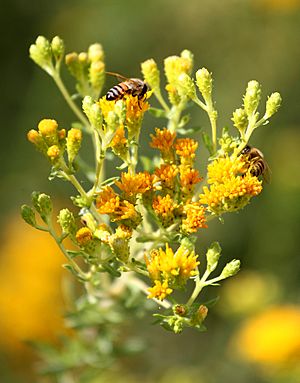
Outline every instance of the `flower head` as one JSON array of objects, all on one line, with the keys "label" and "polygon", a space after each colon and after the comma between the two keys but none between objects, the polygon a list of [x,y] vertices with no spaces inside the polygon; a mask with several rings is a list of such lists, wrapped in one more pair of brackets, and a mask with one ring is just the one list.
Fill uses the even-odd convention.
[{"label": "flower head", "polygon": [[115,183],[117,187],[121,190],[122,190],[126,197],[127,198],[135,197],[138,194],[145,193],[145,192],[150,190],[152,186],[151,175],[147,172],[141,172],[136,174],[128,173],[122,173],[121,176],[121,181],[116,181]]},{"label": "flower head", "polygon": [[205,214],[205,208],[198,202],[190,202],[192,203],[185,204],[183,208],[186,217],[182,220],[182,224],[181,228],[183,232],[189,233],[193,233],[195,232],[200,228],[207,228]]},{"label": "flower head", "polygon": [[180,158],[181,163],[185,165],[192,165],[195,157],[195,152],[198,146],[198,143],[194,140],[190,138],[179,138],[181,139],[177,139],[174,145],[175,151],[176,149],[176,153]]},{"label": "flower head", "polygon": [[166,189],[174,189],[175,179],[179,171],[177,166],[173,164],[174,165],[166,164],[162,164],[160,167],[155,169],[154,176],[153,184],[157,190]]},{"label": "flower head", "polygon": [[159,150],[160,150],[163,159],[167,162],[171,162],[174,158],[173,149],[173,145],[176,135],[176,134],[172,132],[165,128],[161,130],[157,128],[155,128],[155,135],[151,134],[152,141],[150,142],[150,146]]},{"label": "flower head", "polygon": [[155,280],[154,282],[154,286],[149,288],[148,290],[149,292],[148,298],[154,298],[159,300],[163,300],[169,295],[173,292],[173,288],[172,290],[168,285],[168,281],[166,280],[162,282],[158,281],[160,280]]},{"label": "flower head", "polygon": [[178,208],[178,206],[173,200],[169,194],[168,193],[165,197],[159,196],[155,197],[153,201],[152,206],[156,215],[160,218],[164,226],[169,226],[173,223],[175,218],[174,215],[174,210]]},{"label": "flower head", "polygon": [[149,257],[145,256],[145,260],[148,271],[152,280],[161,282],[168,281],[168,285],[172,288],[180,288],[184,286],[189,278],[193,277],[198,273],[197,268],[198,265],[197,256],[193,250],[188,249],[182,245],[178,248],[175,254],[172,249],[166,244],[165,252],[161,247],[157,250],[152,250]]},{"label": "flower head", "polygon": [[232,212],[241,209],[248,204],[251,198],[259,194],[262,189],[262,182],[256,177],[251,175],[250,172],[246,172],[245,163],[241,157],[232,156],[218,159],[208,166],[208,181],[211,185],[209,188],[205,186],[203,188],[203,194],[200,195],[200,202],[207,205],[208,210],[213,213],[219,215],[225,212]]},{"label": "flower head", "polygon": [[181,166],[180,169],[180,184],[182,188],[181,191],[185,194],[191,194],[195,185],[201,181],[202,179],[199,174],[199,170],[193,169],[188,166]]}]

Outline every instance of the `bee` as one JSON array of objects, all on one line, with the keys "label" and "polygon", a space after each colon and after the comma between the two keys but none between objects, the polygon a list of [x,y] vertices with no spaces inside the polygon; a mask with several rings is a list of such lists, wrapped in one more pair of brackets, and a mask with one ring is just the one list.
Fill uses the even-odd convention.
[{"label": "bee", "polygon": [[111,101],[118,100],[122,99],[125,95],[131,94],[133,97],[137,97],[139,101],[143,100],[146,94],[150,87],[142,80],[138,78],[127,78],[123,76],[113,72],[105,72],[108,74],[113,75],[123,80],[123,81],[109,89],[106,95],[106,100]]},{"label": "bee", "polygon": [[262,152],[258,149],[247,144],[241,152],[241,155],[246,159],[248,167],[250,174],[257,177],[262,176],[265,182],[270,183],[271,177],[271,171],[266,161]]}]

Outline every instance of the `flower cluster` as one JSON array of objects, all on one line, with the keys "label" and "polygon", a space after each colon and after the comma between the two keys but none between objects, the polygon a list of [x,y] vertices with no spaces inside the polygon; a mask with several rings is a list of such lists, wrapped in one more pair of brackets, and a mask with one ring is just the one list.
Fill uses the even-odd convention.
[{"label": "flower cluster", "polygon": [[[262,191],[262,179],[266,164],[260,151],[251,149],[249,142],[252,134],[258,127],[266,125],[279,108],[281,101],[279,93],[275,92],[267,99],[264,112],[261,116],[258,111],[262,92],[260,84],[253,80],[248,83],[242,106],[234,111],[232,120],[239,136],[232,135],[225,128],[220,138],[217,123],[218,116],[213,98],[213,76],[206,68],[199,69],[193,78],[193,54],[187,50],[163,60],[168,101],[164,100],[158,66],[153,59],[146,60],[141,67],[144,80],[133,78],[113,87],[114,98],[101,94],[105,79],[106,72],[102,45],[92,44],[85,52],[64,54],[64,42],[56,36],[51,42],[40,36],[30,48],[31,58],[52,77],[79,121],[68,130],[58,128],[57,122],[52,119],[43,119],[36,130],[29,130],[28,140],[52,162],[51,179],[55,177],[63,178],[71,183],[79,195],[71,196],[77,213],[63,208],[58,215],[60,234],[54,229],[51,198],[43,193],[33,193],[32,207],[25,205],[21,208],[24,221],[40,230],[47,231],[55,240],[69,262],[66,266],[88,289],[86,296],[100,307],[101,298],[112,311],[117,297],[126,301],[122,293],[139,289],[167,309],[166,315],[157,314],[160,323],[177,334],[185,327],[193,327],[203,331],[202,323],[207,314],[208,308],[197,299],[202,289],[234,275],[240,270],[240,260],[233,260],[226,265],[218,276],[208,279],[211,273],[216,270],[221,253],[220,245],[215,241],[206,252],[206,270],[200,270],[195,245],[197,235],[201,236],[201,229],[208,227],[208,221],[225,213],[239,211]],[[212,134],[203,132],[204,145],[209,153],[206,178],[202,176],[197,168],[197,153],[199,144],[196,128],[189,127],[188,107],[194,104],[207,114]],[[148,110],[155,116],[166,120],[152,131],[150,146],[156,154],[155,159],[139,156],[139,143],[144,115]],[[64,61],[74,79],[78,95],[83,98],[81,109],[62,82],[60,67]],[[80,157],[80,147],[85,134],[90,136],[94,153],[94,167]],[[176,291],[185,289],[188,283],[195,284],[190,297],[183,303],[177,301]],[[117,160],[110,178],[105,179],[104,174],[113,167],[105,165],[113,159]],[[153,94],[161,108],[151,108],[148,100]],[[67,247],[66,237],[72,242],[72,250]],[[119,287],[112,292],[115,280]],[[168,299],[172,293],[173,308]],[[83,172],[87,180],[79,179]]]},{"label": "flower cluster", "polygon": [[241,209],[248,204],[251,198],[258,195],[262,189],[262,182],[256,176],[252,176],[248,170],[245,162],[242,156],[233,156],[230,157],[218,158],[208,165],[208,182],[211,187],[203,186],[203,194],[200,195],[200,199],[201,203],[206,204],[209,211],[216,215],[220,215],[226,212],[233,212]]},{"label": "flower cluster", "polygon": [[183,245],[180,246],[174,254],[173,250],[166,243],[166,247],[165,251],[161,248],[151,251],[149,257],[145,256],[145,260],[149,274],[154,283],[153,287],[149,288],[149,298],[156,298],[162,300],[164,299],[173,292],[173,288],[180,288],[184,287],[188,279],[196,275],[198,271],[197,267],[199,263],[196,253]]}]

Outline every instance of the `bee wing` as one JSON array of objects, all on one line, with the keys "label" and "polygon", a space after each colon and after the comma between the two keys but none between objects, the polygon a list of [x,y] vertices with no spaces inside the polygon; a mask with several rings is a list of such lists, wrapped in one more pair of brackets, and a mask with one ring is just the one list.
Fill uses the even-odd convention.
[{"label": "bee wing", "polygon": [[106,74],[111,75],[117,77],[119,81],[124,81],[125,79],[125,81],[129,80],[128,78],[117,73],[113,72],[107,72],[109,71],[105,72]]},{"label": "bee wing", "polygon": [[262,175],[263,176],[263,180],[267,183],[269,184],[271,183],[271,179],[272,173],[270,168],[267,162],[265,161],[264,160],[265,168],[265,169]]}]

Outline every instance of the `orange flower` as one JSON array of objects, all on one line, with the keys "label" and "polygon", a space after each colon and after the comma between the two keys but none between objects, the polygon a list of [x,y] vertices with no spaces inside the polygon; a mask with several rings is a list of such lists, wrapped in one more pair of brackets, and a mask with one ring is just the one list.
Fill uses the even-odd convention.
[{"label": "orange flower", "polygon": [[180,158],[181,163],[185,165],[192,165],[195,157],[195,152],[198,146],[198,143],[194,140],[190,138],[180,138],[182,139],[177,139],[174,145],[176,152],[176,153]]},{"label": "orange flower", "polygon": [[122,173],[121,176],[121,183],[120,181],[116,181],[115,183],[119,188],[121,190],[125,193],[126,197],[130,197],[135,196],[140,193],[145,193],[145,192],[150,190],[152,186],[151,175],[147,172],[141,172],[136,174],[126,173]]},{"label": "orange flower", "polygon": [[113,214],[116,208],[119,204],[120,202],[120,198],[109,185],[101,191],[97,197],[96,201],[96,205],[98,210],[100,214]]},{"label": "orange flower", "polygon": [[182,192],[187,194],[191,193],[195,184],[199,183],[202,179],[199,174],[199,171],[186,166],[181,166],[180,169],[180,184],[182,187]]},{"label": "orange flower", "polygon": [[176,165],[165,164],[161,164],[160,168],[156,168],[154,174],[154,179],[153,183],[156,184],[155,187],[158,191],[164,188],[170,189],[174,189],[174,184],[175,178],[178,173],[178,169]]},{"label": "orange flower", "polygon": [[120,148],[124,148],[127,144],[127,140],[125,136],[124,126],[122,124],[116,131],[115,135],[112,140],[110,144],[110,148],[111,147],[114,149],[120,150]]},{"label": "orange flower", "polygon": [[155,135],[151,134],[150,134],[152,141],[150,142],[150,146],[157,149],[161,151],[162,157],[166,160],[170,161],[174,158],[173,157],[172,149],[176,134],[171,132],[167,129],[165,128],[162,130],[155,128]]},{"label": "orange flower", "polygon": [[165,197],[159,196],[155,198],[154,198],[152,206],[154,210],[156,215],[160,218],[164,226],[170,226],[174,221],[174,210],[178,207],[177,205],[170,196],[168,193]]},{"label": "orange flower", "polygon": [[184,204],[183,210],[186,216],[186,218],[182,220],[182,225],[181,227],[183,232],[189,233],[193,233],[195,232],[200,228],[207,228],[205,214],[205,208],[198,202],[193,202],[185,205]]}]

